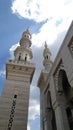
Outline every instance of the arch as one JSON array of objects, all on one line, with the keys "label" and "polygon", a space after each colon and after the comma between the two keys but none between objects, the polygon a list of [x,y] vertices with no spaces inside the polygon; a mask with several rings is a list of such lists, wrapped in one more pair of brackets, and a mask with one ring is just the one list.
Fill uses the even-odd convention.
[{"label": "arch", "polygon": [[[59,73],[58,77],[59,75],[58,80],[58,85],[59,89],[58,87],[58,93],[61,95],[59,96],[60,100],[58,100],[62,102],[60,103],[64,102],[65,104],[64,103],[65,107],[66,113],[69,124],[70,130],[73,130],[73,103],[71,99],[71,88],[70,84],[68,80],[67,74],[66,74],[65,70],[61,69],[59,72]],[[65,103],[64,100],[62,99],[65,99]],[[65,97],[66,98],[64,98],[64,97]]]},{"label": "arch", "polygon": [[27,53],[25,56],[25,63],[27,60]]},{"label": "arch", "polygon": [[61,69],[59,72],[58,79],[58,92],[61,93],[63,92],[67,98],[69,98],[71,87],[68,80],[67,75],[65,71],[66,70]]},{"label": "arch", "polygon": [[48,59],[48,55],[46,55],[46,59]]},{"label": "arch", "polygon": [[19,60],[20,62],[21,58],[21,53],[19,53],[18,61]]}]

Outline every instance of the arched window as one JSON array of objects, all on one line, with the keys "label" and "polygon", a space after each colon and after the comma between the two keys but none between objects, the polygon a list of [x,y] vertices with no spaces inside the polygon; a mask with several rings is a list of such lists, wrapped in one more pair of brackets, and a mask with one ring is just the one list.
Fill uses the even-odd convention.
[{"label": "arched window", "polygon": [[48,59],[48,55],[47,56],[46,54],[45,59]]},{"label": "arched window", "polygon": [[71,87],[68,80],[66,73],[64,70],[60,70],[59,72],[58,83],[58,88],[59,86],[58,90],[61,91],[63,91],[66,97],[68,96],[70,91]]},{"label": "arched window", "polygon": [[48,55],[47,54],[46,59],[48,59]]},{"label": "arched window", "polygon": [[27,35],[27,38],[29,38],[29,35]]},{"label": "arched window", "polygon": [[25,56],[25,61],[27,61],[27,53]]},{"label": "arched window", "polygon": [[20,52],[18,59],[20,62],[21,58],[21,54]]}]

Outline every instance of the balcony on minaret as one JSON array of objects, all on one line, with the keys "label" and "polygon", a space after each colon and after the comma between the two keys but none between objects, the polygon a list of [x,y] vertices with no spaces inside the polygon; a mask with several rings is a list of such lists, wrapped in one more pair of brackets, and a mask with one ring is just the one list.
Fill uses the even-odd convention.
[{"label": "balcony on minaret", "polygon": [[24,66],[24,65],[27,66],[35,66],[35,64],[31,62],[28,62],[18,61],[10,59],[11,60],[7,60],[6,64],[12,64]]},{"label": "balcony on minaret", "polygon": [[18,61],[19,62],[28,62],[28,64],[31,60],[33,56],[32,57],[32,52],[31,48],[28,48],[24,46],[18,46],[14,52],[14,60]]},{"label": "balcony on minaret", "polygon": [[25,64],[30,64],[28,65],[32,64],[31,61],[31,60],[33,56],[31,48],[30,48],[32,43],[31,40],[31,35],[28,28],[27,30],[26,28],[26,31],[24,31],[21,38],[19,42],[19,46],[14,50],[14,59],[13,60],[9,60],[8,63],[11,64],[12,63],[24,65]]},{"label": "balcony on minaret", "polygon": [[30,48],[32,43],[31,40],[31,35],[28,29],[27,28],[25,32],[23,32],[23,33],[19,43],[21,45],[19,46],[18,46],[14,52],[14,56],[15,58],[13,59],[19,62],[24,62],[22,63],[27,62],[29,63],[31,61],[32,57],[33,57],[31,48]]}]

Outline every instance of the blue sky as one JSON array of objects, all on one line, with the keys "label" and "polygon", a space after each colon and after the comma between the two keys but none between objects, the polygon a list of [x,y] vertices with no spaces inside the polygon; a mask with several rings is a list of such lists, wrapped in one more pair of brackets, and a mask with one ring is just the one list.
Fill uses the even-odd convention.
[{"label": "blue sky", "polygon": [[5,64],[7,59],[11,59],[13,56],[13,51],[16,47],[21,37],[23,32],[25,31],[28,26],[32,35],[32,43],[33,59],[32,61],[36,63],[36,70],[33,81],[31,85],[30,98],[29,117],[29,125],[28,130],[34,130],[34,128],[39,130],[39,124],[40,126],[39,120],[40,116],[39,115],[39,90],[37,87],[37,82],[41,69],[42,71],[43,66],[42,64],[43,60],[43,56],[44,42],[46,41],[52,53],[52,60],[54,60],[57,53],[59,49],[67,31],[70,25],[73,18],[73,13],[72,15],[73,9],[73,0],[49,0],[42,0],[44,1],[38,0],[0,0],[0,92],[1,94],[4,85],[5,79]]}]

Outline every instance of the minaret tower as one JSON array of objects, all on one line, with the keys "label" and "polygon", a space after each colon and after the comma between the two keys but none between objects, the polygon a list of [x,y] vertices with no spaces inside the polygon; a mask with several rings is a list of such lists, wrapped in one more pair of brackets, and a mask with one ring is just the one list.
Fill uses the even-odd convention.
[{"label": "minaret tower", "polygon": [[53,63],[50,58],[51,54],[51,53],[48,47],[46,41],[45,43],[45,47],[43,53],[44,60],[43,61],[44,68],[41,72],[38,82],[38,86],[40,90],[40,130],[48,130],[49,126],[48,128],[48,122],[49,122],[48,118],[47,114],[48,116],[47,112],[47,108],[46,110],[47,106],[47,99],[45,99],[45,93],[44,95],[43,91],[45,88],[46,81],[48,77]]},{"label": "minaret tower", "polygon": [[51,53],[48,47],[46,42],[45,42],[43,54],[44,59],[43,62],[44,68],[41,72],[38,82],[38,87],[39,85],[41,92],[43,88],[48,75],[49,75],[49,73],[51,69],[53,63],[50,58],[51,57]]},{"label": "minaret tower", "polygon": [[24,32],[23,33],[19,43],[21,45],[17,47],[14,52],[14,59],[12,60],[7,61],[6,68],[6,81],[4,89],[1,97],[0,98],[0,130],[27,130],[28,110],[29,98],[30,84],[32,80],[35,69],[35,66],[31,61],[32,56],[33,58],[32,51],[30,48],[32,43],[31,40],[31,35],[29,31],[29,29],[28,29]]},{"label": "minaret tower", "polygon": [[48,71],[48,74],[50,70],[52,65],[52,61],[50,60],[51,54],[51,53],[48,47],[46,41],[45,43],[45,48],[43,54],[44,59],[43,64],[45,68],[45,71]]}]

